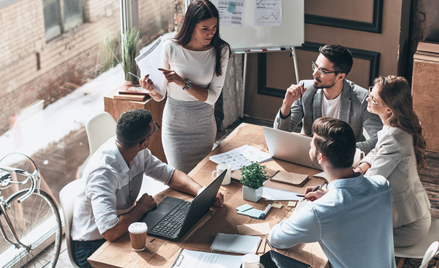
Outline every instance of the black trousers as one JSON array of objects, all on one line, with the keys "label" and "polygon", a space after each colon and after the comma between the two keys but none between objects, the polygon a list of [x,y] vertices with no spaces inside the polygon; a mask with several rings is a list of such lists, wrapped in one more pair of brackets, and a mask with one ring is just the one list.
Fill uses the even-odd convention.
[{"label": "black trousers", "polygon": [[87,260],[87,258],[91,256],[106,240],[104,239],[99,239],[101,240],[85,241],[72,241],[73,255],[73,257],[77,265],[82,268],[93,268]]}]

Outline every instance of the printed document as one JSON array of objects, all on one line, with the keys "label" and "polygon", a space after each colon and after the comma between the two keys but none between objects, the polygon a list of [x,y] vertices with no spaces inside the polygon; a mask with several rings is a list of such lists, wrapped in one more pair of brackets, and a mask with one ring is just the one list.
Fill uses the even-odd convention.
[{"label": "printed document", "polygon": [[227,164],[231,165],[232,172],[241,168],[241,166],[247,166],[251,164],[251,162],[256,162],[261,163],[267,161],[272,160],[271,155],[267,153],[263,152],[252,146],[248,145],[244,145],[228,152],[216,155],[210,156],[208,159],[218,164]]},{"label": "printed document", "polygon": [[227,27],[242,27],[244,22],[245,0],[218,0],[217,5],[219,16],[220,26],[222,27],[226,26]]},{"label": "printed document", "polygon": [[161,57],[162,45],[164,41],[173,37],[176,33],[169,33],[160,37],[149,45],[144,49],[145,51],[135,58],[135,60],[140,70],[141,78],[149,74],[149,78],[153,81],[153,85],[154,89],[164,96],[165,95],[167,82],[162,72],[157,69],[160,68],[164,68],[164,66],[160,66],[162,61]]},{"label": "printed document", "polygon": [[[255,0],[254,19],[254,26],[282,26],[282,0]],[[292,0],[287,0],[290,1]]]},{"label": "printed document", "polygon": [[172,267],[175,268],[239,268],[241,265],[242,256],[237,256],[205,252],[197,251],[183,249],[175,262]]}]

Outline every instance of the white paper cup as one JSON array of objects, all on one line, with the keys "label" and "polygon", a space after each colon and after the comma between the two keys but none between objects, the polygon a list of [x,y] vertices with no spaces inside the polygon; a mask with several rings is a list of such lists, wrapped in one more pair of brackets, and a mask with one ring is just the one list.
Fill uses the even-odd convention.
[{"label": "white paper cup", "polygon": [[242,268],[264,268],[263,264],[260,263],[260,257],[257,255],[253,253],[251,253],[244,255],[242,258]]},{"label": "white paper cup", "polygon": [[133,250],[138,251],[143,251],[145,248],[147,232],[147,227],[146,223],[142,222],[135,222],[130,225],[128,229],[130,236],[131,245]]},{"label": "white paper cup", "polygon": [[224,170],[228,170],[227,171],[224,178],[222,182],[222,185],[229,185],[231,182],[231,166],[227,164],[218,164],[216,170],[212,172],[212,179],[214,179],[218,177]]},{"label": "white paper cup", "polygon": [[364,152],[362,151],[358,148],[356,148],[356,151],[354,156],[353,165],[354,168],[358,166],[359,162],[364,158]]}]

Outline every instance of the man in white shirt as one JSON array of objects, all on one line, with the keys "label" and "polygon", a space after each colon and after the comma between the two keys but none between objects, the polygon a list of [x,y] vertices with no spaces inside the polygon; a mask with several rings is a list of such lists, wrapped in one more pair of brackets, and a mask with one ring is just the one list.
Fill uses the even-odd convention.
[{"label": "man in white shirt", "polygon": [[[342,46],[334,44],[329,44],[319,48],[320,54],[316,61],[312,61],[313,76],[314,80],[303,80],[297,85],[292,85],[287,89],[282,105],[275,119],[274,128],[281,129],[287,131],[294,131],[298,124],[303,120],[303,130],[305,134],[311,136],[311,128],[313,123],[317,118],[324,117],[336,118],[346,122],[350,125],[354,132],[358,148],[367,154],[375,145],[377,141],[376,132],[382,129],[382,123],[378,116],[372,114],[367,111],[367,103],[366,99],[368,95],[367,90],[345,79],[351,69],[353,64],[353,60],[351,52],[346,48]],[[366,141],[362,132],[364,127],[371,138]]]},{"label": "man in white shirt", "polygon": [[[184,173],[171,167],[152,155],[148,148],[152,141],[153,135],[160,130],[159,125],[153,121],[151,113],[143,109],[135,109],[123,113],[117,122],[116,137],[111,138],[100,147],[92,156],[84,171],[83,178],[86,184],[84,191],[80,193],[75,202],[71,236],[73,241],[73,253],[75,260],[80,267],[91,267],[87,259],[105,240],[114,241],[128,232],[128,226],[132,223],[138,221],[147,212],[155,207],[156,203],[152,197],[146,193],[136,202],[143,179],[143,173],[168,185],[172,188],[196,196],[203,189],[198,183]],[[214,206],[222,206],[224,198],[222,194],[218,193],[214,202]]]},{"label": "man in white shirt", "polygon": [[318,242],[328,258],[332,266],[338,268],[349,267],[396,267],[394,256],[392,216],[392,193],[388,181],[380,175],[365,177],[360,173],[355,173],[352,168],[353,157],[356,149],[354,133],[347,123],[340,120],[326,117],[317,119],[312,128],[313,134],[309,156],[315,166],[320,168],[326,173],[328,182],[328,191],[320,189],[313,191],[313,187],[307,187],[305,198],[309,200],[294,211],[290,218],[273,227],[269,236],[270,243],[276,248],[288,248],[300,243]]}]

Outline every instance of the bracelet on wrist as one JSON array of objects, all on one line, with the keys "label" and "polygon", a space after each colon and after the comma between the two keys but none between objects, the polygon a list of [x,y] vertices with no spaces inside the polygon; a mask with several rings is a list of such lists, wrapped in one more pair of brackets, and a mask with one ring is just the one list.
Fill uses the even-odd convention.
[{"label": "bracelet on wrist", "polygon": [[364,175],[364,172],[361,166],[359,165],[358,167],[363,175]]}]

